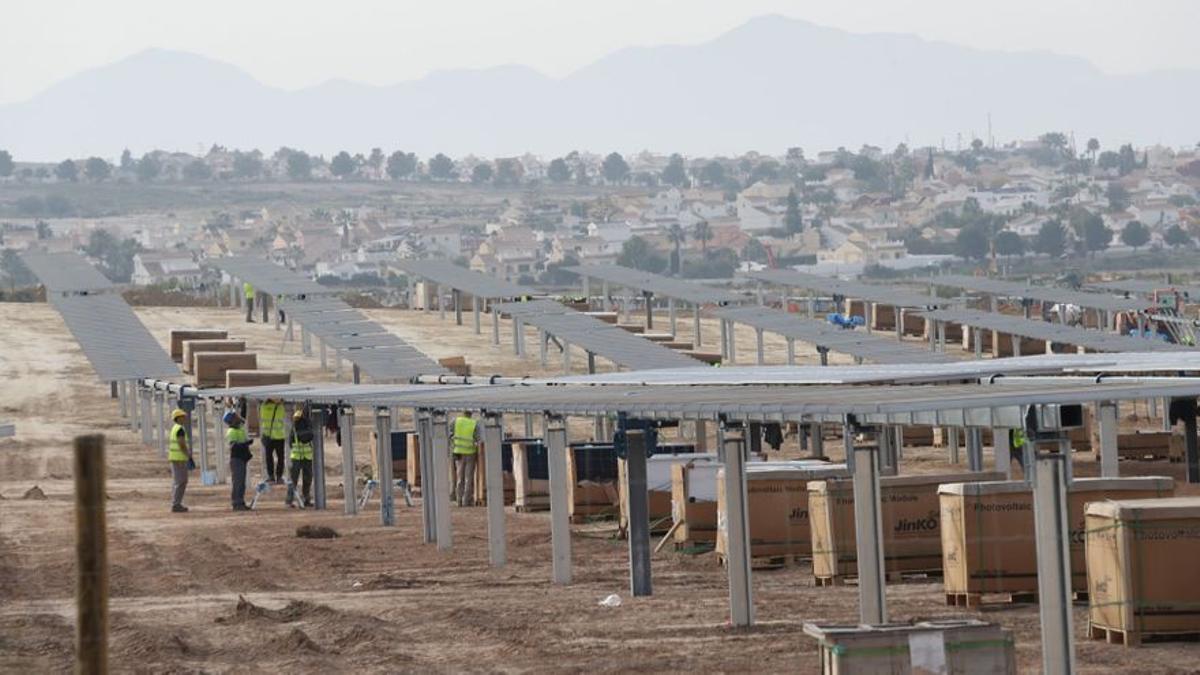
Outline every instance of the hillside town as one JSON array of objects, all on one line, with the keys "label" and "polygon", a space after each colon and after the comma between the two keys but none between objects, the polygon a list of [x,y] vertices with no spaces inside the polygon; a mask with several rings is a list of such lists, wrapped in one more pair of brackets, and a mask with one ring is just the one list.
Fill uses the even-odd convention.
[{"label": "hillside town", "polygon": [[[555,270],[563,265],[613,263],[690,278],[723,279],[741,270],[799,266],[830,274],[917,269],[953,261],[993,265],[1025,256],[1055,257],[1194,246],[1200,231],[1200,148],[1103,148],[1095,138],[1079,146],[1066,134],[1048,133],[1027,142],[992,148],[979,139],[959,150],[863,147],[808,154],[796,147],[777,157],[749,153],[737,158],[689,158],[642,153],[630,156],[577,153],[547,161],[531,155],[497,159],[433,157],[423,162],[410,153],[337,154],[330,161],[285,148],[269,157],[214,146],[204,157],[155,151],[135,160],[128,152],[114,164],[95,158],[40,165],[21,163],[0,151],[0,185],[41,189],[0,203],[0,232],[6,250],[87,251],[120,280],[140,285],[194,286],[203,282],[200,260],[231,254],[262,254],[327,284],[386,285],[397,276],[389,261],[418,258],[444,259],[509,281],[555,283]],[[306,209],[243,206],[233,210],[89,214],[53,188],[74,183],[112,184],[130,190],[167,186],[349,183],[393,188],[398,193],[440,190],[419,209],[397,198],[386,204],[369,198]]]}]

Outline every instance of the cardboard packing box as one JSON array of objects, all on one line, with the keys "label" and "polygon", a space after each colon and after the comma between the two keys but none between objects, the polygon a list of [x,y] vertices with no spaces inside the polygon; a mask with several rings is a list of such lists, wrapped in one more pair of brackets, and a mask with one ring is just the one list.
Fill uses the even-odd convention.
[{"label": "cardboard packing box", "polygon": [[[1017,593],[1035,592],[1037,588],[1035,531],[1032,491],[1025,481],[1000,481],[994,482],[943,484],[939,489],[945,593],[950,594]],[[1068,491],[1072,588],[1080,592],[1087,589],[1084,550],[1084,505],[1091,502],[1113,499],[1135,499],[1173,496],[1174,482],[1168,477],[1137,477],[1133,478],[1076,478]]]},{"label": "cardboard packing box", "polygon": [[230,370],[252,370],[257,368],[257,354],[252,352],[199,352],[194,355],[194,379],[197,387],[219,387],[224,385],[226,381],[226,373]]},{"label": "cardboard packing box", "polygon": [[[1001,480],[1005,477],[998,472],[960,472],[949,474],[907,475],[880,478],[882,527],[886,572],[917,572],[940,571],[942,567],[942,545],[938,489],[941,484]],[[808,483],[814,577],[823,579],[857,575],[857,551],[853,483],[850,478],[813,481]]]},{"label": "cardboard packing box", "polygon": [[1200,497],[1102,501],[1089,503],[1086,510],[1086,561],[1089,601],[1088,619],[1090,626],[1123,631],[1133,637],[1127,644],[1138,642],[1143,634],[1200,633],[1200,586],[1197,582],[1196,566],[1200,556]]},{"label": "cardboard packing box", "polygon": [[[672,503],[673,469],[677,464],[716,462],[716,454],[678,454],[676,455],[655,455],[647,459],[647,481],[649,520],[652,525],[652,533],[666,532],[672,526],[674,513]],[[625,460],[618,459],[618,480],[620,507],[620,528],[627,530],[629,521],[628,512],[628,479]]]},{"label": "cardboard packing box", "polygon": [[[826,478],[845,477],[849,475],[845,465],[814,461],[792,462],[751,462],[746,464],[747,504],[751,557],[796,556],[811,556],[812,546],[807,484],[811,481]],[[718,471],[716,484],[718,523],[716,549],[719,554],[727,550],[727,527],[725,503],[724,468]]]},{"label": "cardboard packing box", "polygon": [[715,542],[717,527],[717,498],[716,477],[721,465],[714,460],[699,462],[684,462],[671,465],[671,510],[673,522],[678,524],[675,529],[674,540],[677,545],[690,545],[701,542]]},{"label": "cardboard packing box", "polygon": [[819,640],[820,672],[826,675],[930,675],[936,673],[947,675],[1015,675],[1017,671],[1013,635],[1002,626],[973,619],[927,620],[912,624],[848,625],[804,623],[804,633]]},{"label": "cardboard packing box", "polygon": [[206,329],[173,329],[169,331],[170,356],[176,363],[188,363],[183,360],[183,342],[189,340],[222,340],[228,338],[228,332],[224,330]]},{"label": "cardboard packing box", "polygon": [[187,372],[194,372],[194,354],[201,352],[246,352],[246,344],[244,340],[217,339],[207,339],[205,340],[187,340],[183,342],[183,369]]}]

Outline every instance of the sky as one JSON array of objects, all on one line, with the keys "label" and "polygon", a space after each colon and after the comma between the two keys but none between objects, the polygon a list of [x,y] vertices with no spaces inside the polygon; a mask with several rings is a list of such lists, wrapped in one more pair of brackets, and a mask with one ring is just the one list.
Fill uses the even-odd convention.
[{"label": "sky", "polygon": [[1051,51],[1085,58],[1108,73],[1129,73],[1168,68],[1200,69],[1200,45],[1194,33],[1200,22],[1200,0],[1013,0],[986,2],[982,0],[642,0],[338,0],[218,0],[192,1],[128,0],[4,0],[0,14],[0,104],[26,100],[61,79],[153,47],[193,52],[239,66],[266,84],[293,90],[336,78],[381,85],[420,77],[433,70],[524,64],[552,76],[563,76],[621,47],[702,43],[758,15],[777,14],[856,32],[912,33],[925,38],[987,49]]}]

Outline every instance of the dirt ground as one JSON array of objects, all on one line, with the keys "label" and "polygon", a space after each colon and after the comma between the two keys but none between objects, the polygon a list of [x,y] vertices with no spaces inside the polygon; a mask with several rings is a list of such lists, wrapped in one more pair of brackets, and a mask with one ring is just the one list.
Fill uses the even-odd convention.
[{"label": "dirt ground", "polygon": [[[167,464],[130,431],[56,313],[43,304],[0,304],[0,418],[17,422],[17,438],[0,441],[0,672],[68,671],[73,659],[74,574],[70,438],[99,431],[107,436],[109,553],[111,565],[111,659],[117,671],[191,672],[444,671],[818,671],[816,644],[801,633],[804,621],[856,621],[856,588],[815,588],[808,565],[754,573],[758,625],[749,631],[729,628],[726,576],[712,554],[688,555],[666,550],[654,556],[654,596],[629,598],[626,549],[609,523],[576,527],[573,545],[574,583],[564,588],[551,585],[548,515],[507,513],[509,564],[499,571],[488,568],[483,509],[458,509],[453,512],[454,550],[444,554],[420,543],[420,509],[399,507],[396,527],[382,528],[373,509],[354,518],[341,515],[340,466],[329,464],[330,502],[327,512],[287,510],[277,488],[253,514],[232,513],[226,486],[201,487],[196,477],[188,491],[189,514],[170,514]],[[537,374],[560,372],[562,359],[551,357],[549,370],[539,369],[536,355],[514,358],[505,321],[499,347],[492,346],[487,323],[481,336],[430,313],[377,310],[369,313],[434,357],[465,355],[478,373]],[[260,368],[292,370],[296,381],[322,381],[332,377],[269,326],[244,324],[230,309],[137,308],[137,313],[161,341],[170,327],[226,327],[260,353]],[[1132,650],[1084,638],[1084,606],[1074,610],[1080,672],[1197,672],[1200,644],[1163,643]],[[1040,660],[1037,606],[1016,604],[967,614],[1006,625],[1016,636],[1020,670],[1037,673]],[[939,583],[889,584],[889,610],[896,620],[962,615],[946,606]],[[947,469],[943,451],[905,450],[905,472]],[[1179,464],[1122,463],[1123,473],[1181,476]],[[334,539],[297,539],[296,528],[306,524],[331,526],[341,535]],[[753,364],[753,331],[739,332],[739,361]],[[368,465],[366,424],[355,430],[359,465]],[[767,337],[771,363],[783,363],[784,342]],[[1091,455],[1080,454],[1077,474],[1096,473]],[[624,599],[617,609],[597,605],[612,592]],[[716,324],[707,321],[708,344],[715,350]],[[691,320],[680,322],[681,333],[690,332]]]}]

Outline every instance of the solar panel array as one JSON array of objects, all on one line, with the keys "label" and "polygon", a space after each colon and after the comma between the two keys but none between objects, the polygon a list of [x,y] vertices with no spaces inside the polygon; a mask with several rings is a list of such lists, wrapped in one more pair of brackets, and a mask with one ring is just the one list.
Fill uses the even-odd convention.
[{"label": "solar panel array", "polygon": [[1145,301],[1138,298],[1124,299],[1101,293],[1091,293],[1064,288],[1039,286],[988,278],[962,275],[939,275],[930,280],[937,285],[955,287],[994,295],[1037,300],[1044,303],[1060,303],[1077,305],[1081,307],[1117,312],[1144,308]]},{"label": "solar panel array", "polygon": [[722,319],[750,325],[763,330],[799,340],[833,351],[846,354],[875,363],[931,363],[948,362],[956,360],[942,352],[931,351],[928,347],[901,342],[893,337],[856,330],[840,328],[819,320],[805,318],[779,310],[757,306],[722,308],[714,313]]},{"label": "solar panel array", "polygon": [[329,347],[339,351],[343,357],[358,367],[361,373],[377,381],[406,380],[419,375],[433,375],[447,373],[446,369],[426,355],[409,345],[402,339],[339,299],[327,297],[318,297],[306,299],[280,300],[280,307],[292,320]]},{"label": "solar panel array", "polygon": [[1148,352],[1183,351],[1191,348],[1157,339],[1140,338],[1056,323],[1025,319],[1021,317],[991,312],[971,310],[939,310],[922,313],[929,319],[942,321],[1036,339],[1083,347],[1091,350],[1105,352]]},{"label": "solar panel array", "polygon": [[251,284],[257,291],[274,296],[291,296],[330,295],[334,291],[266,259],[249,256],[232,256],[209,259],[208,263],[235,278]]},{"label": "solar panel array", "polygon": [[623,329],[549,300],[540,300],[529,302],[502,303],[496,307],[501,313],[508,314],[570,344],[607,359],[622,367],[638,370],[656,368],[691,367],[698,364],[696,360],[677,351],[637,336]]},{"label": "solar panel array", "polygon": [[577,275],[604,280],[621,286],[651,293],[658,296],[677,299],[696,304],[737,304],[743,302],[745,298],[737,294],[721,289],[671,278],[617,265],[581,265],[562,268]]},{"label": "solar panel array", "polygon": [[844,280],[792,270],[762,270],[748,273],[749,277],[762,281],[782,286],[805,288],[827,294],[868,301],[903,308],[927,308],[945,306],[951,303],[948,300],[885,286]]},{"label": "solar panel array", "polygon": [[1132,293],[1144,295],[1149,297],[1159,290],[1173,290],[1184,295],[1189,299],[1200,299],[1200,287],[1183,284],[1169,284],[1147,280],[1130,279],[1126,280],[1088,283],[1087,286],[1117,293]]},{"label": "solar panel array", "polygon": [[180,375],[178,367],[118,294],[100,294],[96,295],[81,295],[51,296],[49,302],[60,313],[69,329],[100,378],[105,381],[123,381],[150,377],[167,378]]},{"label": "solar panel array", "polygon": [[73,253],[44,253],[26,252],[21,257],[25,264],[47,290],[52,293],[101,291],[110,289],[115,286],[83,257]]},{"label": "solar panel array", "polygon": [[482,299],[513,299],[533,295],[535,291],[526,287],[464,268],[447,261],[435,260],[400,260],[392,263],[411,276],[419,277]]}]

